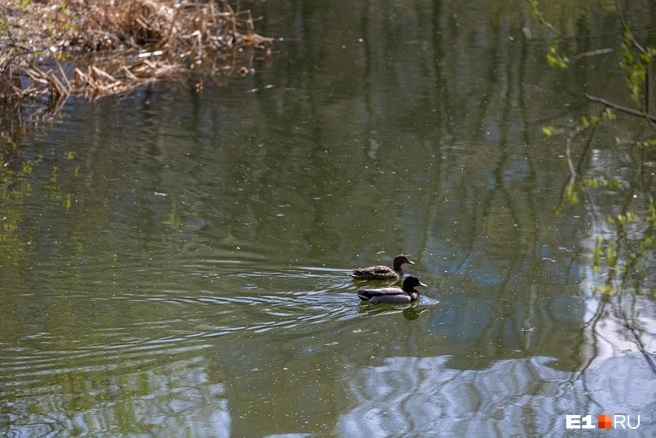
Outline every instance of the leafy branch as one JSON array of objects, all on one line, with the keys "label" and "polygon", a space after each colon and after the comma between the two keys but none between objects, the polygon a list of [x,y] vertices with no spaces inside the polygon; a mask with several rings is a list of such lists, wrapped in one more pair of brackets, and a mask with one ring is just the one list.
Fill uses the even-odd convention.
[{"label": "leafy branch", "polygon": [[[543,127],[543,133],[549,136],[566,134],[565,149],[569,173],[561,191],[560,200],[555,210],[558,215],[566,205],[579,202],[579,194],[583,193],[589,201],[595,221],[596,237],[592,251],[591,269],[602,273],[599,278],[605,278],[604,284],[596,285],[595,291],[611,294],[628,291],[640,294],[652,290],[648,272],[654,261],[654,250],[656,246],[656,206],[647,181],[645,149],[656,146],[656,137],[633,140],[630,144],[639,149],[639,184],[621,183],[615,179],[602,176],[584,176],[582,166],[598,127],[603,123],[614,122],[617,112],[644,119],[652,131],[656,132],[656,117],[650,113],[650,68],[652,60],[656,55],[656,49],[639,43],[624,18],[619,0],[616,0],[616,11],[623,28],[619,67],[624,71],[625,83],[634,107],[628,108],[601,97],[583,93],[587,102],[604,106],[602,112],[595,116],[582,116],[574,128],[569,130],[557,129],[552,126]],[[610,49],[601,49],[570,57],[560,54],[559,45],[564,41],[575,38],[566,35],[546,20],[536,1],[527,0],[534,18],[557,37],[549,44],[545,61],[552,67],[565,68],[571,63],[584,56],[608,53]],[[606,215],[606,227],[602,227],[588,190],[604,190],[627,194],[627,200],[618,212]],[[576,163],[573,158],[575,141],[583,132],[589,132]],[[600,230],[610,228],[613,232],[604,236]],[[560,113],[556,117],[562,117],[566,113]]]}]

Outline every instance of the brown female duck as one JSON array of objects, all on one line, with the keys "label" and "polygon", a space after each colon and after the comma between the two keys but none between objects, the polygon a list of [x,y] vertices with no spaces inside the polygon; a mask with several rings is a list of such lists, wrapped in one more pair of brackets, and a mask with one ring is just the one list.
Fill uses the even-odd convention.
[{"label": "brown female duck", "polygon": [[394,257],[393,269],[386,266],[373,266],[371,267],[354,269],[350,275],[355,279],[362,280],[378,280],[397,279],[404,274],[402,267],[403,263],[414,264],[414,262],[410,261],[405,255],[401,254]]}]

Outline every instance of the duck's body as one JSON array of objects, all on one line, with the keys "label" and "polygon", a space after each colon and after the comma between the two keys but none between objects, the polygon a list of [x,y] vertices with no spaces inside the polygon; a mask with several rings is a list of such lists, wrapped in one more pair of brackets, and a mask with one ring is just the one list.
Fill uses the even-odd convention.
[{"label": "duck's body", "polygon": [[358,292],[358,295],[361,300],[374,304],[381,303],[398,304],[409,303],[418,300],[419,294],[415,287],[420,286],[426,287],[426,285],[422,283],[414,276],[409,276],[404,280],[402,288],[396,287],[388,287],[367,289],[363,289]]},{"label": "duck's body", "polygon": [[393,264],[394,268],[380,265],[363,268],[354,269],[350,275],[355,279],[362,280],[384,280],[397,279],[404,274],[402,267],[403,263],[414,264],[414,262],[410,261],[406,256],[401,254],[395,257]]}]

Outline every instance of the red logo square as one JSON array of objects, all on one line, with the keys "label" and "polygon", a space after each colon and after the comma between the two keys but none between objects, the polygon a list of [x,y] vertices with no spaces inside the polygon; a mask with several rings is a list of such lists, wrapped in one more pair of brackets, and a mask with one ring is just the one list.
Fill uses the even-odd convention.
[{"label": "red logo square", "polygon": [[607,414],[602,414],[598,415],[598,423],[597,425],[598,429],[612,429],[612,416]]}]

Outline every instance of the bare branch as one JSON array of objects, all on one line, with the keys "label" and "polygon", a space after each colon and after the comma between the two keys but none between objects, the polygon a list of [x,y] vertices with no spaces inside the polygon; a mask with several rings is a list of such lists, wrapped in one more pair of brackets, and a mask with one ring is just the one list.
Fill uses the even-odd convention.
[{"label": "bare branch", "polygon": [[647,113],[622,106],[606,100],[602,98],[597,97],[584,93],[585,98],[592,102],[599,103],[608,107],[616,110],[622,112],[647,119],[653,122],[656,122],[656,116]]}]

